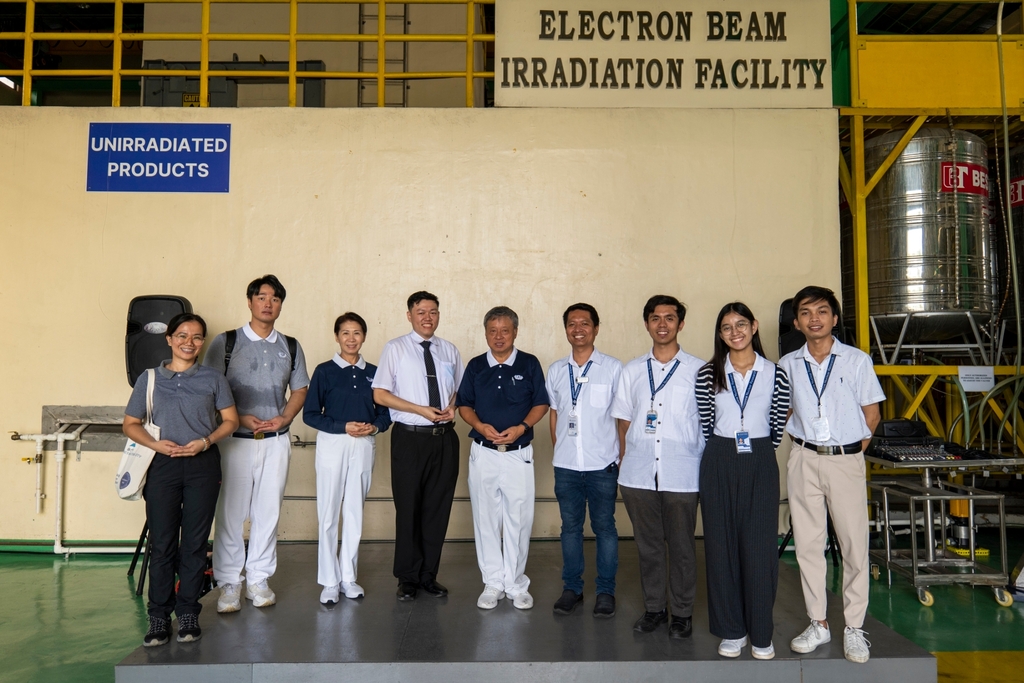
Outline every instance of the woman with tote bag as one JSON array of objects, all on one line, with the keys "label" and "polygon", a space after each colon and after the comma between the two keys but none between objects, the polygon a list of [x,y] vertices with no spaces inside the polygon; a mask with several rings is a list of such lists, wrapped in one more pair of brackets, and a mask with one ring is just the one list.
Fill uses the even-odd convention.
[{"label": "woman with tote bag", "polygon": [[[232,434],[239,423],[230,388],[223,374],[197,363],[207,330],[205,321],[198,315],[186,313],[171,318],[165,336],[173,355],[152,373],[141,374],[127,406],[122,429],[127,437],[156,452],[149,468],[144,489],[151,553],[148,609],[149,629],[142,644],[148,647],[166,644],[170,636],[170,614],[176,612],[178,619],[178,642],[190,642],[200,639],[199,600],[206,564],[207,546],[221,483],[220,457],[216,442]],[[161,429],[158,441],[145,430],[147,386],[151,376],[156,378],[153,394],[152,421]],[[175,594],[175,574],[181,582]]]}]

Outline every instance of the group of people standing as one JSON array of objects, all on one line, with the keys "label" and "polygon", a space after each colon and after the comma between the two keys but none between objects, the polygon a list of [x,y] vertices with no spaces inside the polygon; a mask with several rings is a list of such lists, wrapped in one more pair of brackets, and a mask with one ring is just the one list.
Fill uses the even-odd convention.
[{"label": "group of people standing", "polygon": [[[488,351],[464,365],[457,347],[435,335],[440,317],[438,297],[418,291],[406,300],[411,333],[387,342],[377,368],[359,354],[368,328],[360,315],[345,312],[333,325],[339,351],[308,378],[300,344],[273,329],[286,293],[278,279],[269,274],[248,285],[249,324],[215,337],[201,367],[196,362],[206,334],[205,321],[192,313],[175,317],[166,330],[173,357],[156,370],[153,421],[163,429],[159,442],[143,429],[147,375],[141,376],[126,410],[124,433],[157,451],[144,491],[152,546],[148,647],[169,641],[171,611],[177,613],[179,642],[199,639],[199,597],[207,537],[216,511],[213,563],[220,613],[240,610],[243,595],[259,608],[277,599],[267,582],[276,569],[276,536],[290,453],[288,427],[298,413],[317,434],[318,581],[324,605],[365,595],[356,578],[363,503],[370,486],[376,434],[391,428],[391,475],[396,517],[394,573],[401,601],[449,594],[436,579],[460,466],[455,412],[470,426],[469,482],[477,557],[484,587],[476,606],[491,610],[507,597],[518,610],[533,608],[526,568],[534,510],[534,430],[548,413],[554,456],[555,491],[562,521],[563,591],[552,610],[569,615],[584,601],[583,525],[588,507],[598,549],[594,617],[614,616],[618,545],[614,506],[620,491],[636,537],[645,610],[633,629],[648,634],[667,622],[671,638],[690,637],[697,579],[695,532],[698,501],[702,504],[710,626],[723,656],[737,657],[749,643],[756,659],[774,658],[772,614],[777,586],[779,474],[775,453],[786,430],[794,441],[788,467],[789,499],[809,626],[791,642],[791,650],[804,654],[831,640],[825,613],[826,508],[831,511],[844,560],[844,652],[850,661],[867,662],[869,655],[862,628],[867,606],[868,528],[863,448],[878,422],[882,392],[867,355],[833,338],[839,307],[828,288],[804,287],[793,300],[796,326],[808,343],[776,364],[765,358],[751,309],[736,301],[723,307],[716,322],[714,357],[707,363],[683,351],[678,342],[687,310],[674,296],[653,296],[642,311],[652,350],[626,364],[595,349],[601,319],[592,304],[569,305],[561,318],[571,352],[544,371],[537,357],[516,348],[519,316],[507,306],[492,307],[482,319]],[[250,521],[248,554],[242,541],[245,519]],[[182,580],[175,596],[174,574]]]}]

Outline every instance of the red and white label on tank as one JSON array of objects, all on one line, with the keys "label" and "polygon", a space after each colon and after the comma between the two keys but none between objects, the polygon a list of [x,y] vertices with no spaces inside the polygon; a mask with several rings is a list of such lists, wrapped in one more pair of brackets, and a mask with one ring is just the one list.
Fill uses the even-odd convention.
[{"label": "red and white label on tank", "polygon": [[1010,197],[1011,207],[1014,208],[1024,205],[1024,177],[1018,177],[1011,180],[1010,187]]},{"label": "red and white label on tank", "polygon": [[956,191],[973,194],[988,196],[989,192],[989,185],[988,170],[985,166],[969,163],[956,163],[944,161],[941,164],[942,192],[953,192],[955,183]]}]

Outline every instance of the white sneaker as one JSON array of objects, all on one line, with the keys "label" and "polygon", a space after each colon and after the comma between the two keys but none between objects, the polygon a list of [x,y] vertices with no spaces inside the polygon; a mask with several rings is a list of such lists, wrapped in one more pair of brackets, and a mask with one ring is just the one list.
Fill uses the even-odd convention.
[{"label": "white sneaker", "polygon": [[334,585],[332,586],[325,586],[322,591],[319,599],[320,603],[326,605],[331,604],[335,604],[339,602],[339,585]]},{"label": "white sneaker", "polygon": [[870,642],[865,639],[865,633],[862,629],[851,627],[846,627],[844,633],[844,654],[846,659],[852,662],[859,663],[865,663],[869,660],[870,654],[869,652]]},{"label": "white sneaker", "polygon": [[533,597],[527,592],[523,592],[513,597],[513,605],[516,609],[525,610],[531,609],[534,605]]},{"label": "white sneaker", "polygon": [[504,592],[498,589],[488,586],[487,586],[478,599],[477,604],[478,608],[485,609],[494,609],[497,605],[499,600],[503,599],[505,596]]},{"label": "white sneaker", "polygon": [[341,587],[346,598],[353,599],[364,597],[364,589],[355,582],[342,582]]},{"label": "white sneaker", "polygon": [[830,632],[827,626],[823,626],[816,621],[812,620],[809,626],[798,636],[792,640],[790,646],[792,651],[803,654],[810,653],[822,644],[829,643],[831,639]]},{"label": "white sneaker", "polygon": [[718,654],[722,656],[731,657],[739,657],[743,648],[748,644],[748,639],[745,635],[742,639],[724,639],[722,640],[718,649]]},{"label": "white sneaker", "polygon": [[751,653],[755,659],[764,660],[772,660],[775,656],[774,645],[770,643],[768,647],[764,648],[753,646]]},{"label": "white sneaker", "polygon": [[241,584],[221,584],[221,592],[217,601],[217,613],[228,613],[240,611],[241,605]]},{"label": "white sneaker", "polygon": [[252,601],[255,607],[264,607],[276,604],[276,596],[269,586],[266,579],[255,584],[246,583],[246,598]]}]

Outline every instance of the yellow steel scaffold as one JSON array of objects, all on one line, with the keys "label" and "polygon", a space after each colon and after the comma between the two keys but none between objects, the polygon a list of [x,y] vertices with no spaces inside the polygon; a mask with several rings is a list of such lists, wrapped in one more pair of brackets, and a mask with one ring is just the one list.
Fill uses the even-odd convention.
[{"label": "yellow steel scaffold", "polygon": [[[474,106],[474,79],[493,78],[493,71],[476,71],[476,44],[494,42],[494,34],[476,33],[477,11],[480,5],[494,4],[495,0],[403,0],[404,4],[435,5],[464,5],[466,9],[466,29],[464,34],[386,34],[386,21],[378,21],[377,34],[298,33],[298,8],[300,4],[375,4],[359,0],[96,0],[114,5],[114,26],[112,32],[57,32],[35,31],[36,0],[0,0],[0,2],[25,4],[25,29],[21,32],[0,32],[0,40],[24,40],[24,59],[22,69],[0,69],[0,76],[21,77],[22,106],[31,106],[32,80],[36,76],[112,77],[112,106],[121,106],[121,80],[126,77],[165,76],[198,77],[200,82],[199,106],[208,107],[210,77],[231,77],[288,78],[288,105],[295,108],[297,101],[297,52],[299,42],[374,42],[377,47],[377,72],[317,71],[317,79],[377,79],[377,107],[385,106],[385,84],[387,80],[465,78],[466,106]],[[288,70],[279,72],[210,70],[209,47],[211,41],[250,41],[287,42],[289,49]],[[466,43],[465,71],[439,71],[397,72],[385,71],[385,48],[390,42]],[[287,33],[239,33],[210,31],[210,8],[213,3],[289,4],[289,29]],[[111,69],[34,69],[32,62],[34,42],[47,40],[113,41],[113,62]],[[200,41],[200,68],[196,70],[154,70],[122,68],[122,51],[124,41]],[[201,32],[123,32],[123,10],[126,3],[201,4]],[[379,17],[385,17],[387,2],[381,0],[376,3]]]},{"label": "yellow steel scaffold", "polygon": [[[840,116],[848,128],[852,164],[839,154],[839,180],[853,217],[856,338],[859,348],[870,353],[867,245],[866,200],[929,117],[956,117],[958,127],[988,133],[1002,128],[995,121],[1002,115],[997,36],[992,34],[970,35],[860,35],[856,19],[858,6],[872,0],[848,0],[849,23],[851,106],[840,108]],[[900,409],[892,399],[883,407],[886,418],[901,417],[922,419],[934,435],[964,438],[961,402],[947,399],[945,409],[940,411],[932,394],[938,383],[954,387],[959,368],[952,366],[925,365],[876,365],[877,373],[902,400]],[[1022,128],[1020,117],[1024,109],[1024,35],[1002,35],[1008,113],[1017,119],[1010,127],[1011,135]],[[905,134],[869,179],[865,172],[865,130],[907,127]],[[1011,403],[1009,394],[998,392],[981,400],[1000,421]],[[1020,419],[1002,423],[1008,439],[1024,451],[1024,415]],[[934,4],[995,4],[990,0],[930,0]],[[1018,374],[1016,366],[996,366],[997,379]],[[915,0],[886,0],[890,3],[907,4]],[[1020,426],[1014,434],[1012,424]],[[1021,1],[1008,4],[1024,6]]]}]

